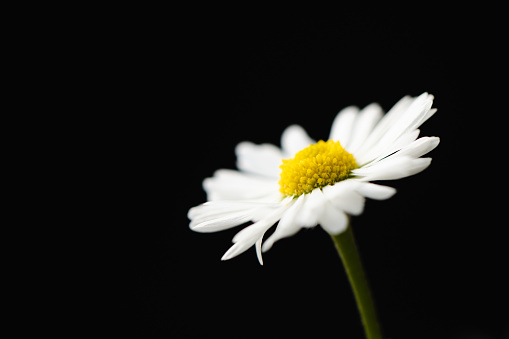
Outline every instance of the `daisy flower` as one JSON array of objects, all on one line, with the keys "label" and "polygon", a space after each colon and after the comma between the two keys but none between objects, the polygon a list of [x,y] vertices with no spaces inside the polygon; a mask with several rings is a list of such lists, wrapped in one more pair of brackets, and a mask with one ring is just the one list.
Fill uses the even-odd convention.
[{"label": "daisy flower", "polygon": [[[360,215],[363,211],[366,198],[382,200],[392,197],[396,192],[393,187],[371,183],[378,180],[396,180],[419,173],[430,165],[432,158],[420,158],[439,145],[439,137],[419,137],[419,127],[437,111],[432,107],[433,96],[425,92],[417,97],[404,96],[384,115],[382,108],[375,102],[362,109],[352,106],[345,108],[338,113],[333,122],[328,140],[317,142],[309,137],[303,128],[294,124],[285,129],[281,138],[281,148],[270,144],[257,145],[250,142],[242,142],[235,149],[238,170],[218,169],[212,177],[204,180],[203,185],[209,202],[189,209],[190,229],[199,232],[214,232],[227,229],[249,222],[254,222],[235,235],[233,240],[234,245],[223,255],[222,260],[230,259],[242,253],[254,245],[259,262],[263,264],[262,253],[270,249],[276,241],[295,234],[302,228],[310,228],[319,225],[333,237],[348,229],[350,215]],[[278,222],[277,227],[270,237],[262,243],[265,232]]]}]

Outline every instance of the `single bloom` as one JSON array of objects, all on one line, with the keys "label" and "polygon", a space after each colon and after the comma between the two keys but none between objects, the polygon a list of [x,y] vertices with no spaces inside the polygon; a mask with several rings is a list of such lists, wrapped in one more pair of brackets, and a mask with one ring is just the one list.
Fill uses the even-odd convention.
[{"label": "single bloom", "polygon": [[[352,106],[345,108],[338,113],[332,124],[329,140],[317,142],[310,138],[302,127],[294,124],[286,128],[281,137],[281,148],[270,144],[257,145],[250,142],[241,142],[235,149],[238,170],[218,169],[212,177],[204,179],[203,186],[207,194],[208,202],[192,208],[188,212],[191,229],[198,232],[214,232],[227,229],[249,222],[254,222],[235,235],[233,240],[234,245],[223,255],[222,260],[231,259],[255,245],[258,261],[263,264],[261,253],[270,249],[277,240],[293,235],[303,228],[309,228],[319,225],[332,236],[344,232],[349,224],[349,216],[363,213],[365,198],[380,200],[388,199],[397,192],[394,188],[372,183],[378,180],[395,180],[419,173],[430,165],[431,158],[419,158],[439,145],[439,137],[419,137],[419,127],[437,111],[432,107],[433,96],[426,92],[417,97],[404,96],[384,115],[381,107],[375,102],[362,109]],[[275,232],[262,243],[265,232],[278,222]]]}]

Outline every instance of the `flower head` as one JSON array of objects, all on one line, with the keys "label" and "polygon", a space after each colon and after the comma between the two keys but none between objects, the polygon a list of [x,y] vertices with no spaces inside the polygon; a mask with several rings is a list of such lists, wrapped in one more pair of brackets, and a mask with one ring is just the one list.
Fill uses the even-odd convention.
[{"label": "flower head", "polygon": [[281,167],[281,178],[279,182],[280,188],[280,192],[287,196],[299,196],[303,194],[311,193],[316,188],[322,188],[329,185],[333,185],[338,182],[347,179],[353,169],[357,167],[354,157],[343,148],[338,141],[329,140],[325,142],[321,140],[317,143],[311,145],[297,153],[293,159],[283,160]]},{"label": "flower head", "polygon": [[[377,180],[395,180],[416,174],[429,166],[432,158],[419,158],[439,145],[439,137],[419,137],[418,127],[435,113],[437,109],[432,109],[433,96],[425,93],[417,97],[403,97],[385,116],[379,104],[371,104],[361,110],[351,106],[340,111],[333,122],[329,140],[316,142],[309,137],[301,126],[291,125],[282,133],[281,148],[268,144],[256,145],[249,142],[241,142],[236,148],[238,170],[220,169],[210,178],[204,180],[203,185],[209,201],[189,210],[190,228],[198,232],[214,232],[231,228],[250,221],[254,222],[240,231],[233,239],[234,244],[224,255],[222,260],[233,258],[255,245],[259,263],[263,263],[261,253],[271,248],[275,241],[295,234],[302,228],[309,228],[318,225],[333,236],[342,232],[348,227],[348,215],[358,215],[363,212],[365,198],[383,200],[391,197],[397,192],[394,188],[371,183]],[[277,229],[262,245],[264,233],[278,221]]]}]

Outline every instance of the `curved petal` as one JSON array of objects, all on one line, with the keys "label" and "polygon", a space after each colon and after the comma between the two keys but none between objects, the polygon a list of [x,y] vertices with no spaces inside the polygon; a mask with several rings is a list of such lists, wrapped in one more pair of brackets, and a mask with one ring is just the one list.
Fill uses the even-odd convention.
[{"label": "curved petal", "polygon": [[[301,126],[297,125],[289,125],[283,132],[281,138],[281,143],[285,158],[286,157],[294,157],[296,153],[310,145],[315,143],[315,141],[309,137],[305,130]],[[280,158],[279,164],[281,164],[281,160]]]},{"label": "curved petal", "polygon": [[426,93],[424,93],[416,98],[400,116],[398,120],[393,122],[374,145],[368,150],[364,151],[370,155],[362,154],[362,158],[370,158],[372,159],[383,155],[383,151],[388,148],[391,148],[393,144],[397,142],[400,137],[416,130],[429,115],[433,101],[433,96]]},{"label": "curved petal", "polygon": [[334,120],[332,125],[329,139],[336,141],[339,141],[343,148],[347,149],[349,144],[353,128],[354,122],[359,111],[357,107],[353,106],[349,106],[341,110],[337,115]]},{"label": "curved petal", "polygon": [[319,222],[322,228],[327,232],[332,235],[336,235],[345,231],[348,226],[348,216],[342,211],[337,209],[328,203],[325,207],[324,211],[320,217]]},{"label": "curved petal", "polygon": [[353,175],[358,175],[362,177],[360,180],[368,181],[383,180],[396,180],[416,174],[427,168],[431,162],[431,158],[419,158],[415,159],[407,156],[401,156],[403,157],[388,158],[381,160],[376,164],[367,168],[360,168],[352,171]]},{"label": "curved petal", "polygon": [[408,156],[417,158],[428,153],[437,147],[440,142],[440,138],[436,137],[421,137],[410,144],[403,148],[392,156]]},{"label": "curved petal", "polygon": [[352,180],[347,180],[338,183],[332,186],[327,186],[322,189],[323,193],[329,203],[336,208],[348,213],[352,215],[357,215],[361,214],[364,208],[365,199],[362,195],[358,193],[355,189],[358,185],[358,183]]},{"label": "curved petal", "polygon": [[193,231],[206,233],[219,231],[231,228],[239,225],[245,222],[256,219],[256,216],[262,213],[266,215],[270,213],[279,206],[279,203],[265,203],[253,201],[213,201],[191,208],[188,213],[188,217],[191,221],[189,226]]},{"label": "curved petal", "polygon": [[403,116],[407,109],[415,99],[409,96],[405,96],[396,103],[381,119],[376,125],[373,129],[369,136],[362,145],[357,152],[356,156],[362,156],[376,145],[386,132],[389,128]]},{"label": "curved petal", "polygon": [[296,234],[301,228],[296,221],[296,218],[306,198],[306,195],[302,195],[297,198],[295,202],[284,214],[279,222],[275,231],[263,244],[262,251],[265,252],[271,248],[276,241],[289,236]]},{"label": "curved petal", "polygon": [[316,226],[321,215],[324,209],[327,202],[320,188],[315,188],[311,193],[307,195],[306,199],[303,204],[297,220],[298,224],[303,227],[312,227]]},{"label": "curved petal", "polygon": [[261,249],[263,237],[263,235],[256,241],[255,246],[256,250],[257,258],[261,266],[262,265],[263,267],[263,261]]},{"label": "curved petal", "polygon": [[251,216],[249,211],[244,211],[234,213],[236,212],[229,213],[204,220],[197,222],[193,221],[190,223],[190,227],[193,231],[205,233],[215,232],[227,229],[234,227],[251,220]]},{"label": "curved petal", "polygon": [[376,103],[372,103],[361,110],[357,116],[354,124],[351,139],[348,144],[347,151],[351,153],[355,153],[362,145],[373,129],[378,122],[383,116],[383,111],[381,107]]},{"label": "curved petal", "polygon": [[396,189],[392,187],[365,182],[362,182],[355,190],[365,197],[377,200],[385,200],[390,198],[396,193]]},{"label": "curved petal", "polygon": [[396,152],[406,147],[416,140],[420,132],[421,131],[417,129],[404,134],[395,140],[391,143],[386,144],[382,147],[375,148],[370,152],[369,152],[362,157],[359,157],[357,160],[359,164],[367,164],[366,167],[372,166],[382,159],[387,157]]},{"label": "curved petal", "polygon": [[241,142],[236,146],[235,151],[237,158],[237,167],[243,171],[273,178],[279,178],[280,173],[280,169],[279,167],[283,159],[283,155],[280,149],[274,145],[270,144],[263,144],[259,145],[249,142]]},{"label": "curved petal", "polygon": [[235,235],[233,239],[234,244],[223,256],[220,260],[227,260],[232,258],[244,252],[251,247],[258,241],[262,238],[265,232],[277,222],[281,217],[290,204],[285,204],[282,202],[279,208],[271,214],[265,218],[245,228]]},{"label": "curved petal", "polygon": [[204,179],[203,183],[203,187],[207,194],[208,200],[212,201],[221,200],[231,200],[254,199],[276,195],[279,189],[277,178],[272,178],[264,177],[228,169],[221,169],[216,171],[212,177]]}]

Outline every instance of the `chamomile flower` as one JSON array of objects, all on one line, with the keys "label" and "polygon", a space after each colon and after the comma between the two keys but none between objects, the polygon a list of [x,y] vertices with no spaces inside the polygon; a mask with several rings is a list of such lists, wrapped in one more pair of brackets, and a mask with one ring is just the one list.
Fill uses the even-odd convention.
[{"label": "chamomile flower", "polygon": [[[198,232],[215,232],[231,228],[247,222],[254,222],[235,235],[233,240],[234,245],[223,255],[222,260],[230,259],[242,253],[254,245],[260,264],[263,264],[261,253],[270,249],[277,240],[293,235],[303,228],[310,228],[319,225],[332,236],[345,232],[349,223],[349,215],[360,215],[364,209],[365,198],[380,200],[388,199],[397,192],[393,187],[371,183],[378,180],[395,180],[419,173],[430,165],[431,158],[420,158],[439,145],[439,137],[419,137],[419,127],[437,111],[432,106],[434,96],[424,93],[416,98],[405,96],[384,115],[381,107],[376,102],[362,109],[352,106],[345,108],[339,112],[333,122],[328,140],[316,141],[310,138],[302,127],[295,125],[290,126],[282,133],[281,148],[270,144],[257,145],[250,142],[242,142],[235,148],[238,170],[218,169],[212,177],[204,180],[203,185],[209,201],[189,210],[190,228]],[[277,227],[270,237],[262,243],[265,232],[278,222]]]}]

